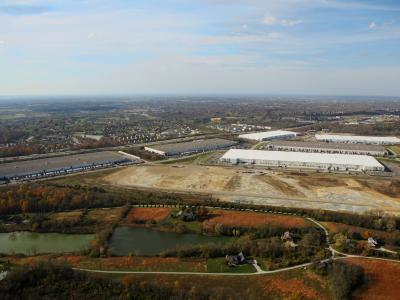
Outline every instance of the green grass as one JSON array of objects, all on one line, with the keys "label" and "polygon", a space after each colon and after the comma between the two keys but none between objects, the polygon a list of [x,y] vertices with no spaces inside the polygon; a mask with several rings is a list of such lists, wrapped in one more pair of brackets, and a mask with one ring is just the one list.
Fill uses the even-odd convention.
[{"label": "green grass", "polygon": [[255,273],[255,268],[251,265],[245,264],[247,265],[242,265],[235,267],[231,267],[225,264],[225,258],[214,258],[212,259],[208,259],[207,262],[207,272],[214,273]]},{"label": "green grass", "polygon": [[173,164],[177,163],[194,164],[204,164],[208,162],[212,157],[214,155],[219,152],[223,153],[223,151],[211,151],[209,152],[201,153],[197,155],[193,155],[188,157],[184,157],[180,159],[167,160],[165,161],[160,162],[160,164]]},{"label": "green grass", "polygon": [[385,162],[393,163],[398,164],[400,164],[400,159],[396,158],[398,159],[392,158],[393,159],[389,158],[383,157],[378,157],[378,160]]}]

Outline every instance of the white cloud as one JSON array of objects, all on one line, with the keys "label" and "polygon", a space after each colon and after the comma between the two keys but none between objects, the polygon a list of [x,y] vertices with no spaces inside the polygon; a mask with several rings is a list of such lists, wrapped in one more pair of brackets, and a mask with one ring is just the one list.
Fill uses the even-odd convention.
[{"label": "white cloud", "polygon": [[277,24],[278,21],[276,17],[272,16],[266,16],[263,21],[264,24],[269,25],[273,25]]},{"label": "white cloud", "polygon": [[303,23],[303,21],[299,19],[278,19],[277,17],[271,16],[266,16],[263,21],[264,24],[267,25],[275,25],[290,26],[294,26]]},{"label": "white cloud", "polygon": [[376,26],[376,23],[372,22],[369,24],[369,29],[373,29],[376,28],[377,24]]},{"label": "white cloud", "polygon": [[291,20],[283,19],[280,23],[282,24],[280,25],[287,26],[293,26],[298,25],[304,22],[301,20]]}]

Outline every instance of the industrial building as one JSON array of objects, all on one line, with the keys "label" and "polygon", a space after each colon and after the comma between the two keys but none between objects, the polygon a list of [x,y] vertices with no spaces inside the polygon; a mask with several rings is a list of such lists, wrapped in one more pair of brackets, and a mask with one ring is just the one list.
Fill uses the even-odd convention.
[{"label": "industrial building", "polygon": [[354,144],[344,143],[337,143],[315,142],[293,141],[271,141],[267,146],[267,150],[282,151],[293,151],[297,152],[320,153],[342,154],[361,155],[383,156],[389,154],[387,150],[383,146],[375,145]]},{"label": "industrial building", "polygon": [[164,156],[168,156],[185,155],[214,150],[225,149],[234,146],[239,142],[216,138],[215,139],[197,140],[188,142],[169,144],[165,144],[150,146],[145,147],[145,150],[151,152]]},{"label": "industrial building", "polygon": [[64,156],[32,160],[0,164],[0,181],[6,182],[11,181],[31,180],[55,176],[71,174],[88,170],[106,168],[118,165],[122,165],[135,163],[139,163],[141,161],[136,157],[109,151],[105,151],[101,152],[97,152]]},{"label": "industrial building", "polygon": [[330,154],[320,153],[289,152],[283,151],[244,150],[238,149],[231,149],[224,154],[220,159],[222,163],[237,164],[246,164],[259,165],[271,167],[290,168],[303,169],[303,168],[320,170],[343,171],[384,171],[384,166],[379,163],[374,157],[363,155]]},{"label": "industrial building", "polygon": [[316,134],[315,136],[317,140],[317,141],[330,142],[339,143],[372,144],[385,145],[396,144],[400,144],[400,139],[396,137],[386,136],[378,137],[380,136],[362,136],[346,135],[320,134]]},{"label": "industrial building", "polygon": [[256,132],[257,133],[243,134],[238,136],[239,138],[244,139],[250,140],[261,141],[275,140],[284,139],[289,139],[297,136],[298,134],[295,132],[280,130],[274,130],[276,131]]}]

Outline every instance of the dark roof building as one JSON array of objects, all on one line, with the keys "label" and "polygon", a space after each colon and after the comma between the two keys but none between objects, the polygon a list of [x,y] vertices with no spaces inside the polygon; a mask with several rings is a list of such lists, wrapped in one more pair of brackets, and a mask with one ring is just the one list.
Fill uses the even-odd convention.
[{"label": "dark roof building", "polygon": [[97,152],[56,157],[8,163],[0,164],[0,180],[24,180],[35,179],[78,172],[92,169],[109,167],[114,165],[123,164],[128,164],[134,162],[140,162],[132,157],[111,151],[110,151],[104,151],[100,152]]},{"label": "dark roof building", "polygon": [[145,147],[145,150],[151,152],[161,155],[166,156],[170,156],[196,153],[208,151],[228,148],[234,146],[238,144],[238,142],[224,139],[214,138],[216,139],[197,140],[188,142],[169,144],[164,144]]}]

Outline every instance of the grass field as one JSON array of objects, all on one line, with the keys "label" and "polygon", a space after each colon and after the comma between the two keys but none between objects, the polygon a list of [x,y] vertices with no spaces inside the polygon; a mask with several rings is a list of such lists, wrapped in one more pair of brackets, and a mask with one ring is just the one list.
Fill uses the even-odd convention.
[{"label": "grass field", "polygon": [[81,217],[83,213],[83,210],[73,210],[75,211],[61,212],[55,213],[51,213],[49,216],[50,220],[56,222],[77,222]]},{"label": "grass field", "polygon": [[222,273],[220,272],[227,273],[252,273],[256,272],[255,268],[252,265],[246,264],[234,267],[232,267],[228,266],[225,262],[225,258],[215,258],[211,259],[207,259],[207,272],[214,273]]},{"label": "grass field", "polygon": [[212,151],[208,152],[202,153],[195,155],[194,155],[187,157],[183,157],[178,159],[174,159],[160,162],[162,164],[173,164],[177,163],[182,164],[206,164],[211,159],[215,156],[224,153],[224,151]]},{"label": "grass field", "polygon": [[122,208],[104,208],[102,209],[97,209],[89,210],[86,217],[89,219],[94,220],[94,221],[109,224],[113,224],[118,221],[119,218],[122,210]]}]

